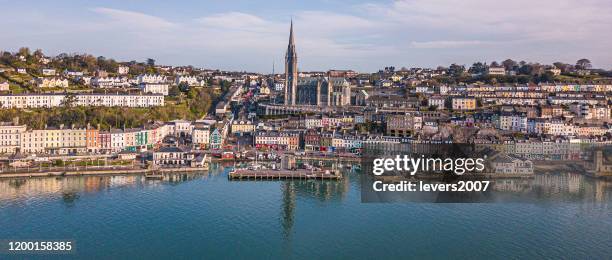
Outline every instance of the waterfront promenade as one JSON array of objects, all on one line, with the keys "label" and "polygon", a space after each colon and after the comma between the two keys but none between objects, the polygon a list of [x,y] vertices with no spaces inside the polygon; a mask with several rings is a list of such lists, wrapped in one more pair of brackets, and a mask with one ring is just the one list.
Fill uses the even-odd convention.
[{"label": "waterfront promenade", "polygon": [[147,169],[139,167],[124,166],[106,167],[101,167],[91,166],[87,168],[83,167],[78,167],[65,169],[64,167],[55,167],[38,171],[25,171],[21,170],[17,171],[10,171],[0,172],[0,179],[5,178],[19,178],[42,177],[65,176],[97,175],[116,175],[139,174],[145,174],[145,175],[169,172],[183,172],[204,171],[208,169],[204,167],[185,167],[163,168],[155,168]]}]

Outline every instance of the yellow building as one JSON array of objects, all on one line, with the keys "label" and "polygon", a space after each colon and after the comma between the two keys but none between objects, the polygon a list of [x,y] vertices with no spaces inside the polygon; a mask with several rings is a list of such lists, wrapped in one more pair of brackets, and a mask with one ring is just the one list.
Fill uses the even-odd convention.
[{"label": "yellow building", "polygon": [[69,83],[67,79],[57,78],[38,78],[37,81],[38,87],[43,88],[57,88],[55,87],[61,88],[65,88],[69,87]]},{"label": "yellow building", "polygon": [[29,130],[21,133],[21,149],[20,149],[22,153],[41,153],[45,152],[45,145],[46,135],[45,130]]},{"label": "yellow building", "polygon": [[397,74],[393,74],[390,78],[392,81],[398,83],[396,82],[400,82],[403,77],[402,76]]},{"label": "yellow building", "polygon": [[56,129],[51,128],[39,130],[32,130],[21,133],[21,151],[25,153],[40,153],[59,154],[80,153],[87,150],[87,136],[86,129],[82,129],[70,128],[64,129],[63,125]]},{"label": "yellow building", "polygon": [[475,98],[453,98],[452,101],[452,109],[455,110],[472,110],[476,109],[476,103],[477,103]]},{"label": "yellow building", "polygon": [[234,121],[231,126],[231,132],[234,133],[242,133],[253,132],[255,129],[255,125],[250,121]]}]

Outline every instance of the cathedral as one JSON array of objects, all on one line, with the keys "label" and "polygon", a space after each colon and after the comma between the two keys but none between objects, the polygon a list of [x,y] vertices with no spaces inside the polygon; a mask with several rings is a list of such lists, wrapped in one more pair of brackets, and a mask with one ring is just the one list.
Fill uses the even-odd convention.
[{"label": "cathedral", "polygon": [[347,80],[341,77],[298,77],[297,58],[293,29],[293,23],[291,22],[288,48],[285,57],[285,81],[284,104],[288,106],[293,105],[331,106],[342,106],[349,105],[351,92],[350,86]]}]

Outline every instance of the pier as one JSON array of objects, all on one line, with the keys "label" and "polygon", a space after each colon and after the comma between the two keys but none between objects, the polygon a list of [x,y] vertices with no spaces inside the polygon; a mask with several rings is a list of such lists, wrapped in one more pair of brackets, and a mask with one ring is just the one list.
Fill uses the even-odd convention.
[{"label": "pier", "polygon": [[296,170],[253,170],[239,169],[229,173],[227,177],[231,180],[243,180],[241,179],[250,180],[293,180],[291,179],[300,180],[318,179],[323,180],[338,180],[342,179],[342,175],[338,172],[329,171],[329,172],[324,171]]}]

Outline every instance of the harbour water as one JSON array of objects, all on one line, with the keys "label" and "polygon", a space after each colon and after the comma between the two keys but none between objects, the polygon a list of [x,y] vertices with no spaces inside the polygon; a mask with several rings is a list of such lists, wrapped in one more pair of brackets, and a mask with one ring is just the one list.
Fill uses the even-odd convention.
[{"label": "harbour water", "polygon": [[83,258],[213,258],[289,258],[302,259],[325,258],[492,258],[609,258],[612,254],[612,184],[579,175],[565,174],[539,176],[530,183],[505,182],[499,189],[509,191],[526,189],[533,199],[525,203],[473,203],[451,204],[419,203],[361,203],[359,173],[347,172],[341,181],[229,181],[227,177],[230,168],[214,165],[207,173],[168,174],[161,180],[149,180],[140,175],[62,177],[0,180],[0,239],[67,239],[75,241],[76,252],[68,256]]}]

